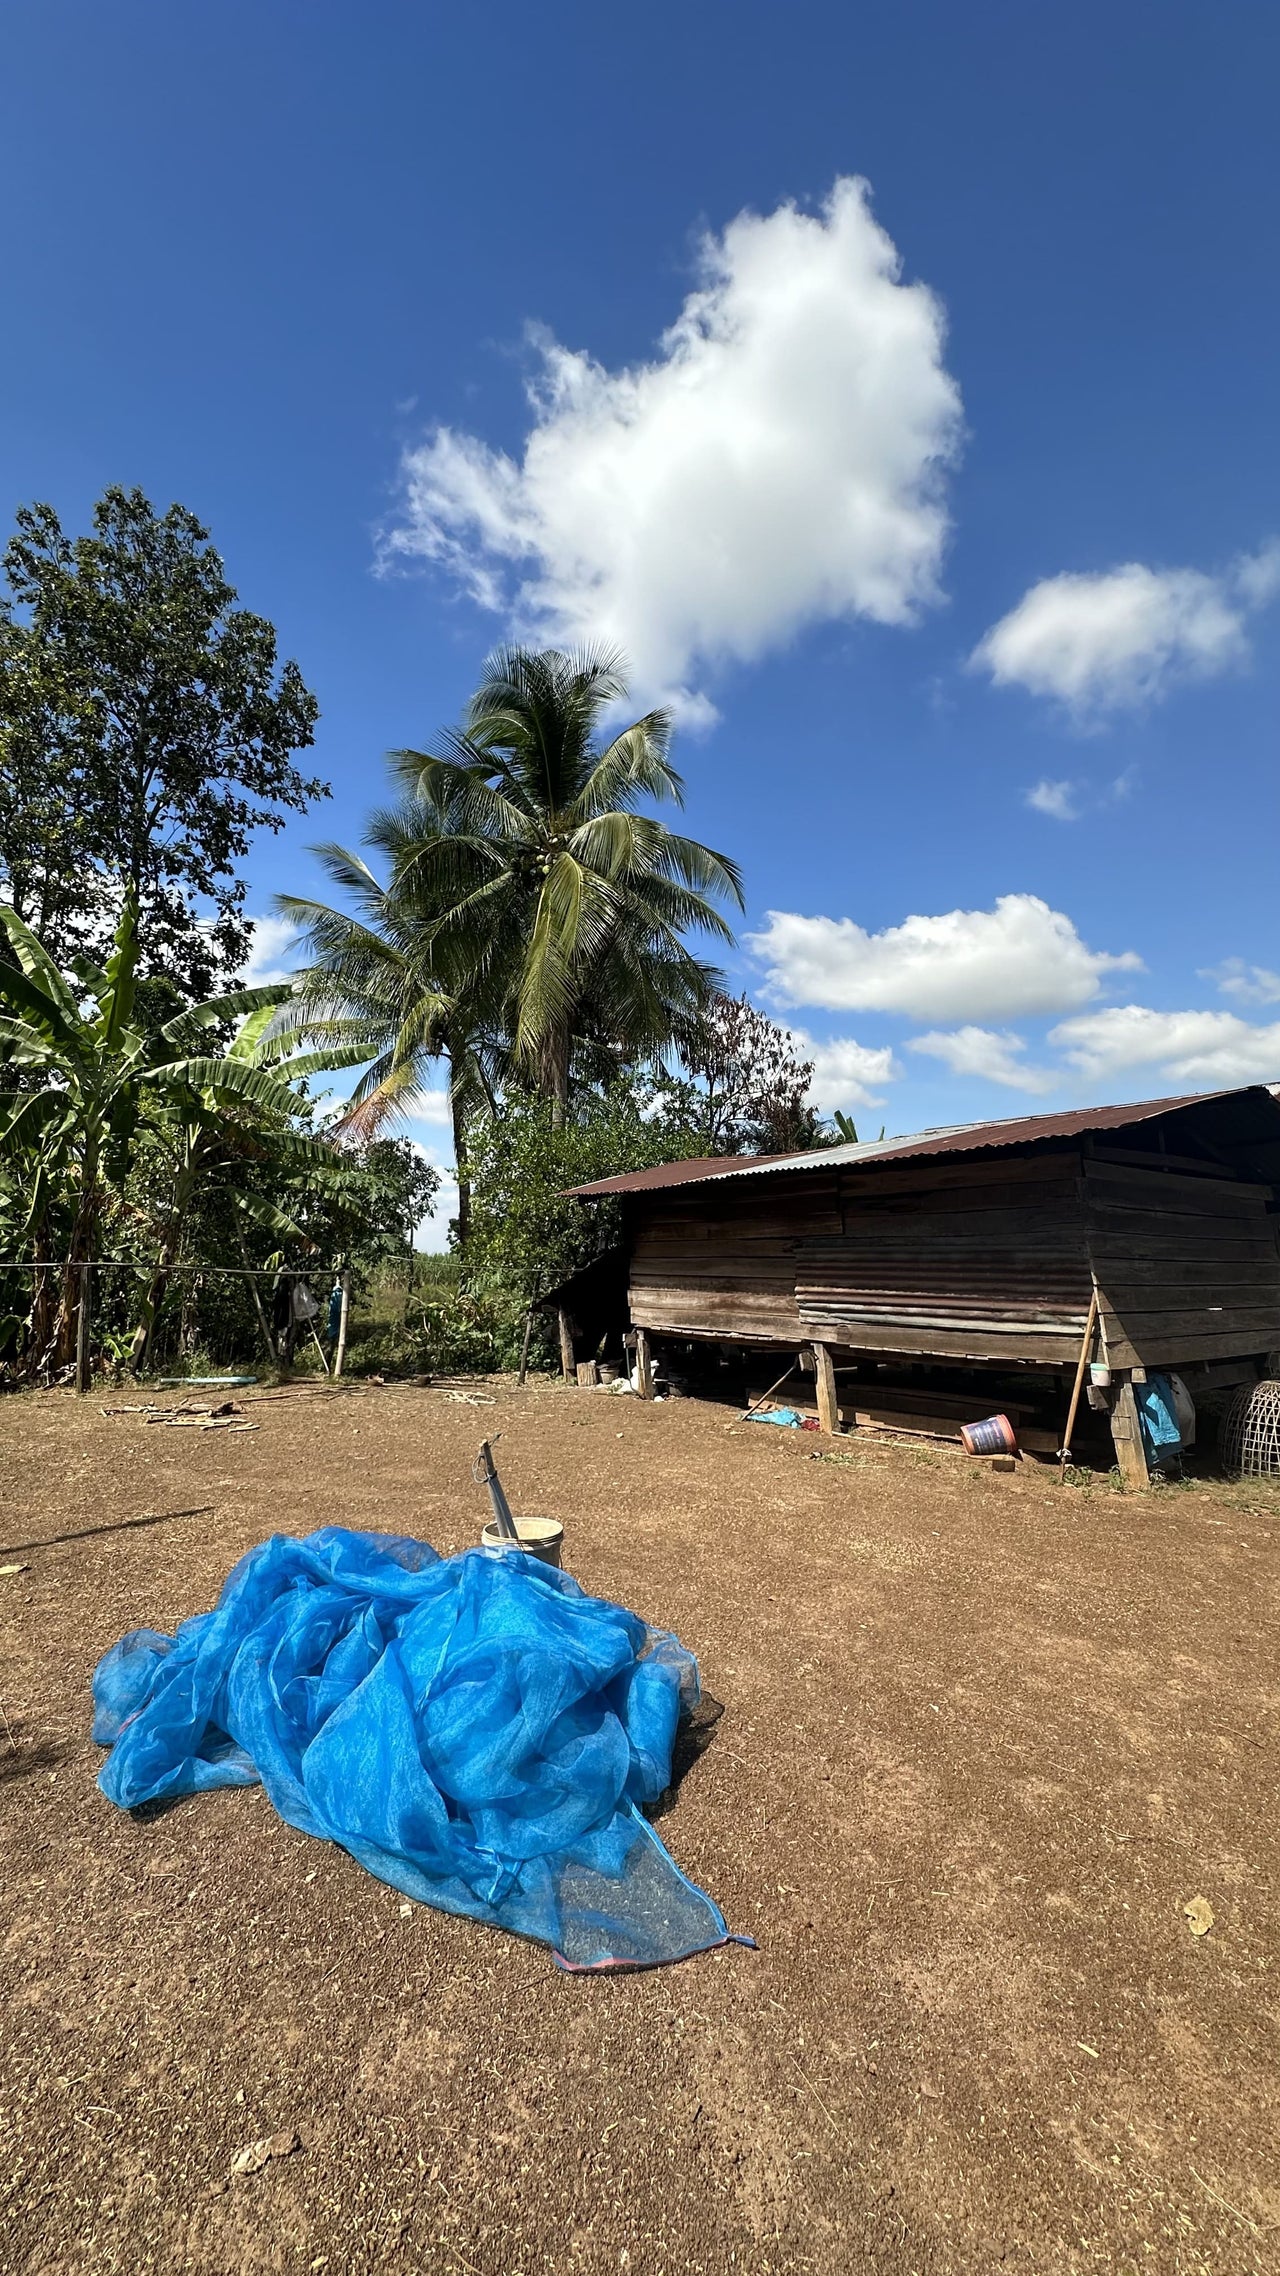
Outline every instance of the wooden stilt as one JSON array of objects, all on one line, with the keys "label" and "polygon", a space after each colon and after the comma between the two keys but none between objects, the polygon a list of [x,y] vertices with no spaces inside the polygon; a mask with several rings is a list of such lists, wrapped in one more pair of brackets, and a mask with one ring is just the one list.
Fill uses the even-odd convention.
[{"label": "wooden stilt", "polygon": [[562,1373],[566,1381],[575,1381],[575,1363],[574,1342],[570,1316],[565,1308],[557,1307],[557,1315]]},{"label": "wooden stilt", "polygon": [[635,1331],[635,1353],[637,1389],[640,1397],[651,1401],[654,1394],[652,1355],[648,1332],[638,1327]]},{"label": "wooden stilt", "polygon": [[815,1342],[811,1347],[815,1365],[818,1416],[821,1430],[827,1435],[840,1435],[842,1430],[836,1387],[833,1361],[829,1347]]},{"label": "wooden stilt", "polygon": [[1149,1475],[1136,1401],[1131,1381],[1126,1375],[1115,1388],[1111,1413],[1111,1430],[1123,1487],[1128,1491],[1145,1490],[1149,1483]]}]

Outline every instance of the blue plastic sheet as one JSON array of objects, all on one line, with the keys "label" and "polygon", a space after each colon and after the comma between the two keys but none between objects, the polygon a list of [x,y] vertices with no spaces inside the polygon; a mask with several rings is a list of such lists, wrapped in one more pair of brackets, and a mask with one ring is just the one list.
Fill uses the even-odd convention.
[{"label": "blue plastic sheet", "polygon": [[371,1872],[413,1898],[546,1942],[568,1968],[644,1965],[677,1959],[727,1940],[720,1910],[681,1874],[642,1811],[668,1787],[677,1722],[698,1701],[697,1661],[677,1640],[518,1550],[441,1558],[422,1542],[328,1527],[301,1540],[277,1535],[248,1553],[230,1574],[214,1611],[184,1621],[173,1638],[143,1628],[128,1635],[101,1660],[94,1679],[96,1741],[112,1748],[98,1783],[120,1808],[259,1779],[287,1823],[338,1843]]}]

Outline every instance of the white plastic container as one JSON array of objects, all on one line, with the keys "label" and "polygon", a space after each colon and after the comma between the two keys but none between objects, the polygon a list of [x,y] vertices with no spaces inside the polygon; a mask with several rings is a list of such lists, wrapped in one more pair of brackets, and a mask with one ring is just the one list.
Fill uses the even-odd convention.
[{"label": "white plastic container", "polygon": [[517,1517],[513,1519],[519,1536],[519,1543],[513,1543],[499,1532],[495,1523],[486,1524],[482,1536],[482,1546],[489,1554],[513,1554],[528,1553],[539,1561],[560,1569],[564,1528],[558,1521],[536,1517]]}]

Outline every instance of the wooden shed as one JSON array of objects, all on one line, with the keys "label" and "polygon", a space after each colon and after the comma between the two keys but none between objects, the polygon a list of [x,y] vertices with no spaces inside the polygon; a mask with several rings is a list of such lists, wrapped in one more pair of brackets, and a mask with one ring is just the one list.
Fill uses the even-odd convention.
[{"label": "wooden shed", "polygon": [[1280,1102],[1260,1087],[995,1122],[791,1156],[683,1161],[576,1189],[584,1196],[622,1197],[628,1307],[644,1367],[651,1337],[790,1350],[810,1345],[825,1423],[839,1427],[832,1372],[837,1361],[877,1360],[1075,1375],[1093,1313],[1089,1355],[1112,1368],[1111,1424],[1123,1470],[1134,1475],[1142,1458],[1130,1383],[1148,1369],[1176,1368],[1192,1388],[1246,1378],[1280,1343],[1280,1264],[1276,1215],[1280,1170]]}]

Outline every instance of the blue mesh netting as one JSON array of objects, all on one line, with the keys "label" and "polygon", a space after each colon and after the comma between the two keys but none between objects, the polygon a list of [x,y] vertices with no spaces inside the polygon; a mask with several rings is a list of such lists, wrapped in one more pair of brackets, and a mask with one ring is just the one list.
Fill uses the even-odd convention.
[{"label": "blue mesh netting", "polygon": [[371,1872],[413,1898],[544,1941],[571,1968],[674,1961],[727,1938],[719,1909],[681,1874],[641,1810],[668,1786],[677,1721],[698,1699],[697,1661],[677,1640],[519,1551],[442,1558],[419,1541],[328,1527],[300,1540],[277,1535],[248,1553],[230,1574],[214,1611],[184,1621],[173,1639],[146,1628],[130,1633],[103,1658],[94,1676],[95,1740],[112,1748],[99,1777],[103,1792],[122,1808],[218,1786],[261,1782],[278,1813],[292,1826],[339,1843]]}]

